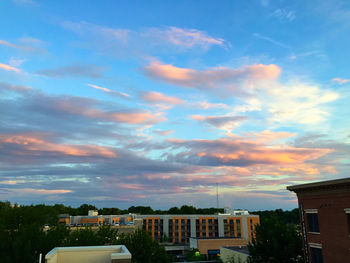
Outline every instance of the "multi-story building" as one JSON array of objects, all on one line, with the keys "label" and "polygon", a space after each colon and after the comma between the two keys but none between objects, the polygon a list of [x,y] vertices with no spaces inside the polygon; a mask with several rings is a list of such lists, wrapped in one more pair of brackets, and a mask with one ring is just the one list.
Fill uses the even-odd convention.
[{"label": "multi-story building", "polygon": [[328,262],[337,263],[350,262],[350,178],[327,181],[298,185],[286,187],[288,190],[293,191],[297,194],[298,199],[303,239],[305,258],[305,263],[319,263]]},{"label": "multi-story building", "polygon": [[216,238],[220,237],[235,238],[244,238],[247,242],[251,242],[253,237],[256,224],[259,224],[259,216],[250,214],[246,211],[239,210],[237,211],[229,211],[228,213],[211,215],[136,215],[137,218],[143,218],[143,229],[149,233],[155,241],[167,241],[176,244],[180,244],[189,243],[189,238]]},{"label": "multi-story building", "polygon": [[119,225],[120,223],[127,224],[133,224],[134,219],[134,215],[132,214],[120,215],[100,215],[99,216],[97,212],[91,214],[89,210],[89,215],[85,216],[81,215],[75,216],[71,216],[67,214],[63,214],[59,215],[59,222],[68,226],[85,225],[100,225],[104,224],[113,225]]}]

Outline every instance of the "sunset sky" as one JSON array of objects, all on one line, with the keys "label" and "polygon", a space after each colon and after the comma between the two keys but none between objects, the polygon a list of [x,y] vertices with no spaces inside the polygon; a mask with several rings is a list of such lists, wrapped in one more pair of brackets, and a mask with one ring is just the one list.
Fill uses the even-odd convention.
[{"label": "sunset sky", "polygon": [[219,205],[254,210],[297,207],[296,195],[286,190],[286,186],[322,180],[350,177],[350,2],[345,0],[299,1],[265,0],[227,1],[75,1],[1,0],[0,8],[0,199],[21,204],[54,203],[76,206],[86,202],[101,207],[127,208],[132,205],[144,205],[162,209],[185,204],[200,207],[216,207],[216,182],[219,187]]}]

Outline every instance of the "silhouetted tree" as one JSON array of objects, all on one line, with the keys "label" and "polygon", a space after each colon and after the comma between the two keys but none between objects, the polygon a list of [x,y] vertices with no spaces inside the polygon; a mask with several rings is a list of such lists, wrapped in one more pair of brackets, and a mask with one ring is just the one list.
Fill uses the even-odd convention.
[{"label": "silhouetted tree", "polygon": [[77,214],[80,215],[88,215],[88,211],[91,210],[97,210],[97,208],[95,206],[87,204],[82,204],[81,206],[77,208]]},{"label": "silhouetted tree", "polygon": [[165,263],[169,262],[169,258],[165,251],[164,247],[163,247],[156,242],[152,240],[151,236],[143,230],[136,230],[133,234],[121,235],[116,243],[125,245],[128,249],[132,255],[132,263]]},{"label": "silhouetted tree", "polygon": [[300,233],[294,224],[287,224],[275,216],[274,216],[263,219],[261,224],[256,226],[255,233],[252,243],[248,245],[250,255],[249,260],[250,263],[282,263],[303,262],[302,241]]},{"label": "silhouetted tree", "polygon": [[131,213],[148,214],[153,214],[154,212],[152,208],[148,206],[131,206],[130,208],[129,206],[128,212]]}]

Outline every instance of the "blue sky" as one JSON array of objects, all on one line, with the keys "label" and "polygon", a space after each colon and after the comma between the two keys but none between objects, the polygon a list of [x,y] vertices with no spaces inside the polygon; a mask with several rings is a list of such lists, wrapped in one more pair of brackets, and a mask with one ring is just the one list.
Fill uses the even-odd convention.
[{"label": "blue sky", "polygon": [[86,203],[124,208],[134,205],[150,205],[157,209],[186,204],[201,207],[216,206],[215,185],[219,185],[220,205],[252,209],[293,208],[297,206],[295,195],[285,190],[287,185],[347,177],[350,151],[349,111],[350,4],[346,1],[154,1],[62,1],[10,0],[1,2],[0,53],[0,199],[23,204],[40,203],[62,203],[75,206]]}]

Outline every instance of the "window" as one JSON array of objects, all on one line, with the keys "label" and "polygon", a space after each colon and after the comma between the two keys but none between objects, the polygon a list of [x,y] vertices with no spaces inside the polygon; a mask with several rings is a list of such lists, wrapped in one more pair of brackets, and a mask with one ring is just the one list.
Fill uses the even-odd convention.
[{"label": "window", "polygon": [[345,209],[347,223],[348,227],[348,234],[350,238],[350,208],[345,208],[344,211]]},{"label": "window", "polygon": [[308,229],[309,232],[319,233],[320,232],[319,227],[318,218],[318,214],[316,213],[307,213]]},{"label": "window", "polygon": [[240,220],[238,219],[236,220],[237,232],[237,236],[240,237],[241,237],[241,231]]},{"label": "window", "polygon": [[312,263],[323,263],[322,249],[321,248],[311,247],[310,246],[312,261]]}]

